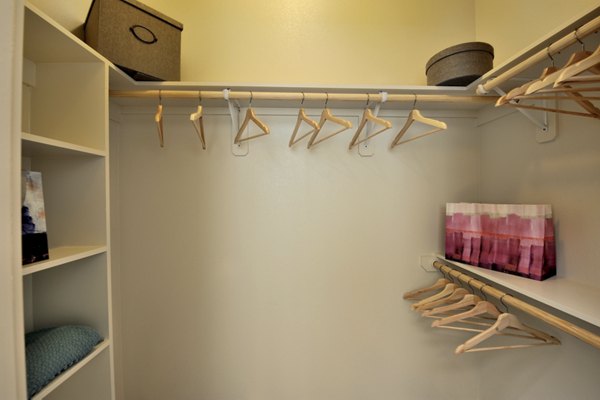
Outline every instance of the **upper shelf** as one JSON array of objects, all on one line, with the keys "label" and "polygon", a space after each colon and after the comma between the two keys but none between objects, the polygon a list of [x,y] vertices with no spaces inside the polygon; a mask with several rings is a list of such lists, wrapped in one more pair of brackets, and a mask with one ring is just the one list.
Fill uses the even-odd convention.
[{"label": "upper shelf", "polygon": [[477,276],[544,304],[591,324],[600,327],[600,288],[580,283],[556,276],[542,281],[538,281],[470,265],[446,259],[438,255],[439,260],[449,265],[458,267],[473,275]]},{"label": "upper shelf", "polygon": [[31,5],[26,3],[24,19],[25,18],[24,24],[26,28],[24,31],[24,57],[36,63],[95,62],[104,62],[105,59],[71,33]]}]

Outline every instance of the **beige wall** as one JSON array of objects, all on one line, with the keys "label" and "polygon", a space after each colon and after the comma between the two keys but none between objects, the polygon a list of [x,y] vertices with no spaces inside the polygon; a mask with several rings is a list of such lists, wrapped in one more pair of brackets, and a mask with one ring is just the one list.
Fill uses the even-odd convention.
[{"label": "beige wall", "polygon": [[[144,3],[184,23],[182,39],[182,80],[213,82],[247,82],[267,84],[382,85],[425,84],[425,63],[434,53],[453,44],[472,40],[475,36],[475,24],[473,0],[413,0],[399,2],[395,0],[378,0],[367,2],[361,0],[337,1],[306,0],[301,2],[294,0],[273,1],[269,0],[193,1],[146,0]],[[89,4],[73,0],[63,1],[59,8],[53,0],[34,0],[33,2],[71,30],[75,30],[84,21]]]},{"label": "beige wall", "polygon": [[[256,0],[200,1],[190,0],[144,0],[146,4],[183,23],[181,69],[183,81],[274,84],[368,85],[379,86],[426,84],[425,64],[433,54],[451,45],[474,40],[487,41],[495,47],[497,65],[562,23],[584,13],[597,4],[597,0],[530,0],[526,1],[454,0],[375,0],[367,2],[360,0],[304,0]],[[78,31],[86,16],[90,2],[71,1],[31,0],[39,7],[72,31]]]},{"label": "beige wall", "polygon": [[183,80],[242,82],[345,85],[351,84],[396,85],[425,83],[425,63],[434,53],[453,44],[472,40],[475,33],[473,0],[455,0],[442,2],[435,0],[377,0],[366,2],[362,0],[333,1],[311,0],[304,1],[290,0],[279,1],[259,0],[250,3],[245,0],[215,1],[208,2],[151,0],[149,3],[181,20],[185,26],[183,41]]}]

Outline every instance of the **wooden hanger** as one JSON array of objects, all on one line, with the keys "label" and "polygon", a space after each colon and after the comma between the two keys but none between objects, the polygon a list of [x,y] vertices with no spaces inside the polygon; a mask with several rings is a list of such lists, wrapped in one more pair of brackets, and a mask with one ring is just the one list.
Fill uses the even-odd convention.
[{"label": "wooden hanger", "polygon": [[203,108],[201,104],[201,93],[199,90],[199,103],[196,111],[190,115],[190,119],[197,133],[202,144],[202,148],[206,151],[206,145],[204,132],[203,121]]},{"label": "wooden hanger", "polygon": [[[306,137],[312,134],[320,129],[319,123],[318,123],[307,116],[303,107],[304,99],[305,96],[303,92],[302,95],[303,96],[296,123],[294,130],[289,142],[289,147],[291,147],[296,143],[300,141]],[[303,122],[307,124],[313,128],[305,133],[303,133],[300,137],[296,139],[297,134],[299,129]]]},{"label": "wooden hanger", "polygon": [[157,111],[155,114],[154,118],[157,125],[160,147],[163,148],[164,146],[164,139],[163,118],[163,111],[162,100],[160,90],[159,91],[159,103],[157,107]]},{"label": "wooden hanger", "polygon": [[[389,129],[392,127],[392,123],[379,117],[375,116],[369,107],[369,94],[367,94],[368,98],[366,107],[363,113],[360,124],[349,145],[349,149],[351,149],[355,146],[360,144]],[[358,141],[358,139],[362,131],[369,122],[382,126],[380,129],[372,133],[367,132],[366,137]]]},{"label": "wooden hanger", "polygon": [[433,291],[443,289],[450,281],[445,278],[440,278],[433,284],[429,286],[417,289],[407,292],[403,294],[403,299],[413,299],[417,298],[423,294]]},{"label": "wooden hanger", "polygon": [[[320,120],[318,124],[320,129],[315,130],[311,136],[308,143],[307,148],[310,148],[317,144],[334,136],[352,127],[351,122],[335,116],[332,114],[329,108],[327,108],[328,98],[328,94],[326,93],[327,97],[325,107],[322,112]],[[341,126],[340,129],[318,140],[316,140],[324,125],[324,124],[329,121],[336,124]]]},{"label": "wooden hanger", "polygon": [[[544,79],[549,75],[559,70],[553,65],[545,68],[539,78],[526,83],[525,84],[513,89],[506,94],[500,97],[497,101],[495,105],[496,107],[501,106],[515,99],[515,97],[524,95],[526,91],[531,85]],[[554,61],[550,55],[549,56],[554,63]]]},{"label": "wooden hanger", "polygon": [[[415,108],[417,99],[417,95],[415,95],[415,99],[414,101],[413,108],[410,113],[405,124],[402,128],[398,133],[392,142],[390,148],[393,148],[398,145],[412,141],[437,132],[443,130],[447,129],[446,123],[433,119],[425,117]],[[434,129],[428,131],[406,140],[402,141],[401,140],[404,135],[410,127],[414,122],[420,122],[420,123],[434,127]]]},{"label": "wooden hanger", "polygon": [[[595,83],[600,81],[600,63],[600,45],[590,56],[562,70],[560,75],[553,86],[558,88],[566,83]],[[577,76],[585,72],[589,72],[595,75],[594,77],[579,77]]]},{"label": "wooden hanger", "polygon": [[[432,324],[433,327],[444,329],[472,332],[482,332],[493,324],[496,320],[496,315],[499,315],[499,311],[496,313],[494,308],[486,306],[475,310],[473,306],[475,306],[484,300],[473,294],[466,294],[462,300],[456,303],[426,311],[422,313],[422,317],[432,318],[443,322],[442,324],[438,323]],[[461,316],[458,318],[448,319],[455,316]]]},{"label": "wooden hanger", "polygon": [[464,288],[456,288],[450,295],[440,299],[426,303],[416,307],[416,311],[420,312],[424,312],[444,305],[453,303],[461,300],[470,293]]},{"label": "wooden hanger", "polygon": [[426,311],[422,314],[424,317],[435,316],[452,312],[457,310],[462,309],[473,306],[483,300],[479,296],[472,294],[466,294],[461,300],[455,303],[443,306],[439,306],[432,309]]},{"label": "wooden hanger", "polygon": [[[246,112],[245,118],[233,142],[236,144],[242,143],[241,142],[253,139],[266,135],[270,133],[269,127],[265,124],[255,115],[254,111],[251,106],[253,96],[251,91],[250,94],[250,101],[249,106]],[[262,133],[242,138],[243,133],[250,121],[252,122],[262,130]]]},{"label": "wooden hanger", "polygon": [[[564,84],[558,89],[549,89],[541,90],[535,95],[523,95],[515,97],[515,99],[520,101],[508,103],[506,105],[518,108],[531,109],[535,110],[546,111],[565,114],[600,119],[600,109],[590,102],[591,99],[597,99],[597,97],[586,97],[580,94],[580,90],[574,89],[569,85]],[[576,102],[580,106],[587,112],[580,112],[563,109],[524,104],[519,100],[571,100]],[[562,96],[557,96],[557,94],[562,94]]]},{"label": "wooden hanger", "polygon": [[438,293],[421,300],[411,305],[411,310],[416,310],[420,306],[446,297],[452,294],[457,287],[452,283],[447,283],[441,292]]},{"label": "wooden hanger", "polygon": [[464,312],[439,319],[432,322],[432,327],[439,327],[443,325],[447,325],[452,323],[470,318],[488,315],[496,318],[500,315],[500,311],[491,303],[485,300],[477,303],[469,310]]},{"label": "wooden hanger", "polygon": [[[516,108],[531,109],[580,116],[596,118],[600,118],[600,110],[585,97],[567,85],[563,83],[560,89],[544,89],[552,85],[556,86],[559,78],[563,75],[565,71],[578,72],[584,72],[577,70],[575,71],[570,69],[588,60],[593,54],[583,49],[572,54],[566,64],[559,70],[554,71],[543,78],[535,81],[528,85],[524,93],[517,89],[511,98],[508,94],[505,99],[499,99],[497,105],[507,104],[511,100],[517,100],[508,104]],[[519,100],[543,100],[541,99],[558,100],[571,100],[576,102],[580,106],[587,112],[580,112],[555,108],[523,104]],[[557,93],[561,93],[565,96],[556,96]]]},{"label": "wooden hanger", "polygon": [[551,60],[552,64],[551,66],[544,68],[539,78],[526,83],[510,91],[505,95],[500,97],[497,102],[496,106],[502,105],[514,99],[515,97],[524,95],[529,87],[534,84],[542,81],[551,74],[559,70],[554,64],[555,62],[553,58],[550,53],[550,47],[546,47],[547,57]]},{"label": "wooden hanger", "polygon": [[[504,313],[499,315],[495,323],[487,329],[478,334],[456,348],[455,353],[459,354],[467,352],[514,349],[530,347],[542,345],[559,345],[560,341],[556,338],[543,332],[522,324],[515,315],[508,313]],[[504,331],[509,328],[517,330],[523,334],[510,334],[513,336],[536,340],[537,342],[522,344],[488,347],[475,347],[480,343],[496,335],[505,333]]]},{"label": "wooden hanger", "polygon": [[589,57],[592,53],[583,49],[582,50],[574,53],[570,56],[567,62],[561,69],[557,70],[550,74],[540,81],[534,83],[528,87],[524,94],[529,95],[537,92],[550,86],[553,86],[556,81],[567,68]]}]

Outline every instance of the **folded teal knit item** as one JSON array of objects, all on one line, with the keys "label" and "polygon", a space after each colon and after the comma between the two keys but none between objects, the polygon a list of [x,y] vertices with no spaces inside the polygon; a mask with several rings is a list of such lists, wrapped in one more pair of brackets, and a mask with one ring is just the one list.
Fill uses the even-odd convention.
[{"label": "folded teal knit item", "polygon": [[102,336],[95,330],[86,326],[60,326],[27,333],[25,337],[26,351],[27,384],[29,399],[37,393],[63,371],[82,359],[92,351],[96,344],[103,340]]}]

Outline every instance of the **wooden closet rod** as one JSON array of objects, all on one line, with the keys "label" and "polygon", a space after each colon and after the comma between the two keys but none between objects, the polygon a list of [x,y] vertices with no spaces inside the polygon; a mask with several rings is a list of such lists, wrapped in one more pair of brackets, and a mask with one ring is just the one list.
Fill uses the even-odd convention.
[{"label": "wooden closet rod", "polygon": [[434,261],[433,266],[442,272],[455,277],[469,286],[481,291],[483,293],[501,301],[504,305],[512,307],[535,317],[599,349],[600,349],[600,336],[593,333],[567,321],[555,316],[513,296],[492,287],[466,274],[448,266],[438,261]]},{"label": "wooden closet rod", "polygon": [[600,15],[579,28],[541,50],[522,62],[516,65],[510,69],[494,78],[493,78],[478,86],[477,93],[481,95],[489,93],[493,89],[522,72],[542,61],[549,59],[549,56],[557,53],[581,39],[599,30],[600,28]]},{"label": "wooden closet rod", "polygon": [[[304,92],[273,92],[245,91],[232,91],[228,94],[230,99],[249,100],[252,94],[253,100],[293,100],[299,102],[303,100],[326,101],[340,101],[381,102],[383,98],[382,94],[352,93],[329,93],[322,92],[318,93]],[[416,94],[418,103],[427,102],[477,104],[493,103],[497,100],[497,96],[446,95],[432,94]],[[109,93],[112,98],[153,98],[158,99],[159,90],[133,91],[127,91],[111,90]],[[160,95],[163,99],[167,98],[180,99],[198,99],[199,90],[188,89],[190,90],[160,90]],[[385,102],[414,102],[415,94],[388,94]],[[202,99],[224,99],[222,91],[201,91]]]}]

